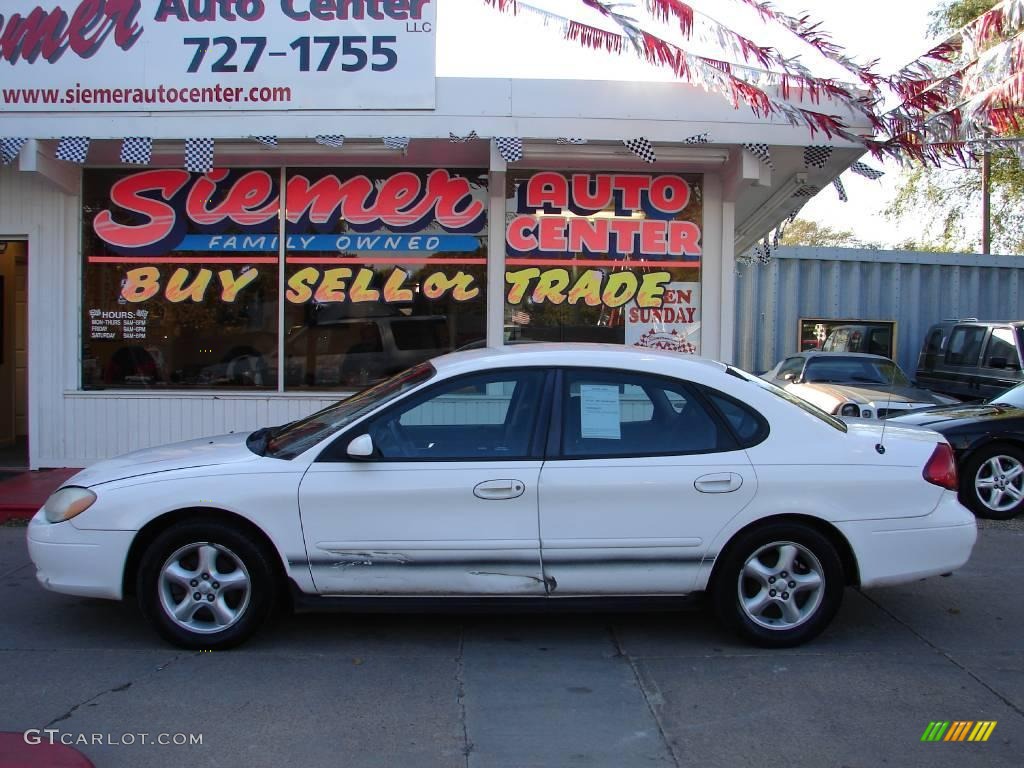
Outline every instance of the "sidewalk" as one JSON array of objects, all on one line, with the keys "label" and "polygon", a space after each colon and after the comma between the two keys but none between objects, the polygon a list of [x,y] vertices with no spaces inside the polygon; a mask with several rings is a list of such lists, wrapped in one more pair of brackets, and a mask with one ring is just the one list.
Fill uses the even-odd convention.
[{"label": "sidewalk", "polygon": [[0,482],[0,523],[13,519],[28,519],[41,507],[51,493],[69,478],[81,470],[72,468],[55,469],[21,472]]}]

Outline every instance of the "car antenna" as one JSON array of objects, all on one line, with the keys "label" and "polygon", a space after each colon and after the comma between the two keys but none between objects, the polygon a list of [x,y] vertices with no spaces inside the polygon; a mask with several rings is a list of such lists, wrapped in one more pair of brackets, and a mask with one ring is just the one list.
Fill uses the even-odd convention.
[{"label": "car antenna", "polygon": [[[895,361],[892,361],[891,379],[889,383],[889,387],[887,393],[886,407],[885,409],[887,417],[891,404],[893,390],[895,386],[895,382],[897,365]],[[882,419],[882,428],[879,442],[875,445],[875,449],[878,454],[884,455],[886,451],[884,442],[887,418],[886,418]]]}]

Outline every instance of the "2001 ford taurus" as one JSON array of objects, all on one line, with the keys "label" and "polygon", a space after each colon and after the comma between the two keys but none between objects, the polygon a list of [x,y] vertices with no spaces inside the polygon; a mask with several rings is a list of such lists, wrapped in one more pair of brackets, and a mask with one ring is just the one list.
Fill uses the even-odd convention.
[{"label": "2001 ford taurus", "polygon": [[281,426],[144,450],[94,465],[74,476],[46,502],[27,528],[29,548],[44,587],[69,594],[119,599],[134,595],[162,637],[188,648],[226,648],[247,639],[280,605],[420,598],[547,602],[621,597],[664,598],[706,591],[719,617],[753,643],[779,647],[807,641],[823,630],[836,613],[847,585],[887,585],[951,571],[966,563],[977,535],[974,518],[957,500],[957,478],[951,448],[938,433],[918,428],[845,423],[769,384],[725,365],[684,356],[609,346],[540,344],[456,353],[419,365],[307,418]]}]

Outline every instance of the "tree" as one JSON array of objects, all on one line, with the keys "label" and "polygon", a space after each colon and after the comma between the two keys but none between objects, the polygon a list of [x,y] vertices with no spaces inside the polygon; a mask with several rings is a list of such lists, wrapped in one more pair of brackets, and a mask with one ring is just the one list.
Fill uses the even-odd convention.
[{"label": "tree", "polygon": [[[982,191],[981,168],[939,168],[922,165],[915,167],[905,174],[895,198],[885,211],[890,219],[918,219],[925,223],[923,238],[929,249],[952,251],[973,251],[977,241],[968,232],[976,227]],[[1013,150],[992,149],[990,153],[991,161],[990,177],[992,250],[998,253],[1024,254],[1024,218],[1020,213],[1024,197],[1024,174],[1020,159]],[[948,36],[996,5],[996,0],[949,0],[930,12],[929,33]]]},{"label": "tree", "polygon": [[780,245],[795,246],[828,247],[869,248],[880,248],[877,243],[866,242],[859,239],[852,230],[841,230],[806,219],[797,218],[786,227],[784,234],[780,241]]}]

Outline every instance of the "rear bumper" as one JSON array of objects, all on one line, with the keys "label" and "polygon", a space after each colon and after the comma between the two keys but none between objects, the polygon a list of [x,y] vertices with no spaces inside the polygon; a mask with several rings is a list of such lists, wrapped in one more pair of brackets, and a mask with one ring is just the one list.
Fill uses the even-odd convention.
[{"label": "rear bumper", "polygon": [[925,517],[842,522],[836,524],[849,542],[857,559],[861,587],[871,587],[903,583],[927,577],[951,572],[963,566],[968,560],[977,537],[976,521],[972,513],[960,504],[954,492],[945,491],[935,511]]},{"label": "rear bumper", "polygon": [[82,530],[74,527],[71,522],[52,524],[46,522],[40,510],[28,525],[27,538],[29,554],[37,570],[37,579],[44,588],[65,594],[118,600],[122,598],[123,573],[128,551],[135,533],[131,531]]}]

